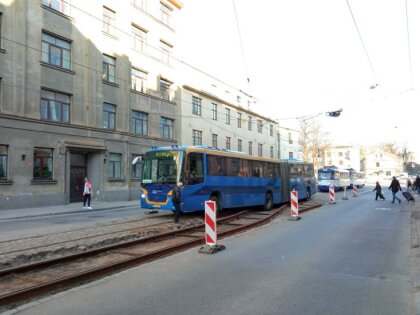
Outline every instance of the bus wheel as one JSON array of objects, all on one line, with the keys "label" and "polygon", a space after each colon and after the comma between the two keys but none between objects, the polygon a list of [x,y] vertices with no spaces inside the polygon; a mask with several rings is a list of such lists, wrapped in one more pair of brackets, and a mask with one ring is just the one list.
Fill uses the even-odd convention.
[{"label": "bus wheel", "polygon": [[216,214],[220,213],[221,209],[221,206],[220,201],[218,197],[213,195],[213,196],[210,197],[210,200],[215,202],[216,206]]},{"label": "bus wheel", "polygon": [[308,201],[312,198],[311,193],[311,192],[310,188],[307,188],[306,200]]},{"label": "bus wheel", "polygon": [[265,197],[264,210],[267,211],[272,209],[273,205],[273,201],[272,194],[270,193],[266,193]]}]

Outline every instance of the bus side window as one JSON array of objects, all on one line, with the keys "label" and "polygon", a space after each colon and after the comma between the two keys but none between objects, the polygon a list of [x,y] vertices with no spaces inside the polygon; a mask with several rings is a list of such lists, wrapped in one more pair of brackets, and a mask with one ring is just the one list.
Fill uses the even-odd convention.
[{"label": "bus side window", "polygon": [[241,159],[240,162],[240,167],[239,176],[248,177],[249,175],[248,160],[245,160]]},{"label": "bus side window", "polygon": [[194,185],[192,184],[197,184],[203,182],[204,178],[203,173],[203,155],[199,153],[191,153],[188,155],[187,162],[187,168],[186,172],[187,178],[187,184]]}]

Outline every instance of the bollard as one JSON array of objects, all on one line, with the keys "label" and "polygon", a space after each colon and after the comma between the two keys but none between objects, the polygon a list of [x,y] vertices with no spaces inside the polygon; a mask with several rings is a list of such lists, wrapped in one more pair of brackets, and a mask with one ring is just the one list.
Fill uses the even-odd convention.
[{"label": "bollard", "polygon": [[199,253],[212,254],[225,249],[225,245],[217,245],[217,231],[216,210],[217,210],[215,201],[210,201],[205,201],[205,240],[206,244],[199,249]]},{"label": "bollard", "polygon": [[287,219],[290,221],[296,221],[301,219],[301,218],[298,213],[299,213],[298,196],[298,192],[293,189],[293,190],[291,193],[291,218]]},{"label": "bollard", "polygon": [[354,185],[353,183],[353,197],[358,197],[358,192],[357,185]]},{"label": "bollard", "polygon": [[347,198],[346,193],[347,186],[344,186],[344,190],[343,188],[344,192],[343,195],[342,200],[348,200],[348,196]]},{"label": "bollard", "polygon": [[336,204],[335,199],[335,190],[333,185],[330,185],[329,188],[329,203],[332,204]]}]

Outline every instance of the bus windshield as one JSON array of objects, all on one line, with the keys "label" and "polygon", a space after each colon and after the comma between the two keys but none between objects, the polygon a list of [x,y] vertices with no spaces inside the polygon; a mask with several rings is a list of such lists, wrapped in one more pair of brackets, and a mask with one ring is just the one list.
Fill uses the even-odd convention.
[{"label": "bus windshield", "polygon": [[156,151],[152,152],[148,152],[144,158],[142,184],[154,183],[173,184],[177,183],[179,177],[180,169],[178,162],[181,155],[181,151]]},{"label": "bus windshield", "polygon": [[319,171],[318,174],[318,179],[321,180],[328,180],[332,179],[332,172],[325,172]]}]

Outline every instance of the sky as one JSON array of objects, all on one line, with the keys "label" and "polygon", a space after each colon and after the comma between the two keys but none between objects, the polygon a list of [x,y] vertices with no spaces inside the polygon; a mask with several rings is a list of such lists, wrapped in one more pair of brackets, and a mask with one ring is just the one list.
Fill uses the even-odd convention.
[{"label": "sky", "polygon": [[[420,119],[420,59],[420,2],[413,0],[300,0],[261,0],[257,1],[241,0],[183,0],[184,7],[178,12],[176,57],[259,99],[257,111],[279,120],[281,126],[294,126],[297,122],[296,117],[317,115],[324,132],[333,144],[342,145],[358,144],[363,145],[374,145],[391,142],[416,154],[417,161],[420,162],[420,143],[417,130]],[[339,118],[327,117],[324,113],[343,109]]]}]

